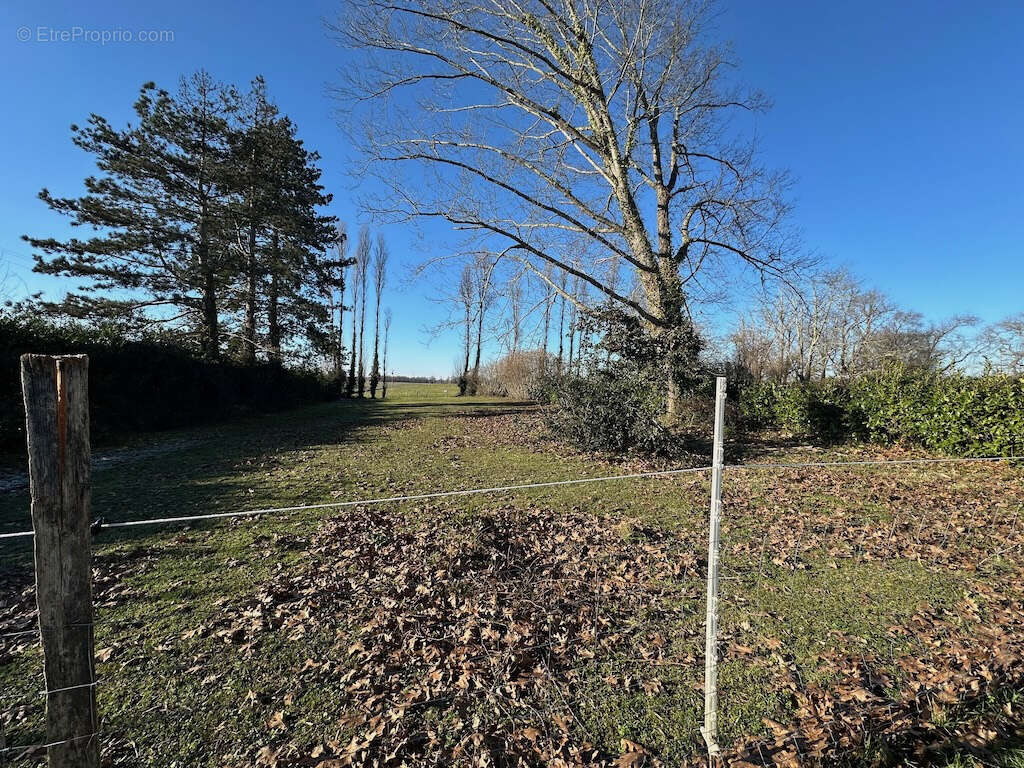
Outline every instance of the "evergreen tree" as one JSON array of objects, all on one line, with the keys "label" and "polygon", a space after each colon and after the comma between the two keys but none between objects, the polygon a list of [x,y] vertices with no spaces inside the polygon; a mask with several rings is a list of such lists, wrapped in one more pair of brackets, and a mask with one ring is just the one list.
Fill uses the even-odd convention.
[{"label": "evergreen tree", "polygon": [[89,280],[80,294],[70,294],[64,302],[47,308],[77,317],[123,319],[139,322],[175,322],[188,328],[207,358],[217,358],[221,345],[219,306],[230,265],[226,244],[225,215],[231,188],[227,171],[230,160],[229,123],[236,106],[230,93],[202,71],[183,81],[174,96],[150,83],[143,86],[134,107],[139,123],[118,131],[104,118],[93,113],[85,127],[72,126],[74,144],[95,155],[102,176],[85,179],[86,194],[79,198],[57,198],[44,188],[39,197],[55,210],[71,217],[73,226],[90,226],[97,234],[87,239],[24,238],[52,259],[36,256],[38,272]]},{"label": "evergreen tree", "polygon": [[270,285],[267,298],[267,325],[269,356],[272,362],[280,363],[283,340],[302,337],[316,354],[330,354],[334,337],[330,302],[325,300],[320,283],[332,259],[328,256],[337,239],[336,217],[319,214],[318,209],[329,204],[332,198],[319,182],[323,171],[318,167],[319,155],[306,149],[297,137],[295,125],[287,117],[278,119],[271,125],[270,168],[271,187],[268,192],[271,203],[269,221],[271,240],[268,265]]},{"label": "evergreen tree", "polygon": [[237,196],[233,206],[233,244],[239,255],[238,274],[241,283],[242,327],[239,337],[239,358],[251,364],[255,363],[259,346],[257,332],[260,289],[267,270],[260,250],[266,250],[267,222],[272,211],[273,193],[277,180],[271,176],[273,141],[273,127],[278,109],[269,101],[265,81],[260,76],[252,82],[251,90],[238,109],[238,122],[230,134],[231,158],[230,169]]}]

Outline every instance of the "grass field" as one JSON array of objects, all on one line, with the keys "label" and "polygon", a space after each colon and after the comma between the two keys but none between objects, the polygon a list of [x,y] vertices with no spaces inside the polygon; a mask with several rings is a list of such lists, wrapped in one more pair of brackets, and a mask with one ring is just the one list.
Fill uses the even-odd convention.
[{"label": "grass field", "polygon": [[[213,524],[109,529],[95,538],[96,641],[104,752],[111,765],[210,766],[472,765],[679,764],[701,754],[707,475],[700,473],[277,514]],[[1024,469],[1006,464],[931,464],[878,467],[739,469],[726,472],[723,517],[721,738],[734,762],[901,762],[1024,766],[1021,732],[1024,626],[1022,571]],[[451,386],[396,384],[385,402],[342,402],[150,437],[95,463],[93,514],[112,521],[309,504],[607,475],[658,467],[574,454],[546,439],[536,407],[492,398],[456,398]],[[0,748],[44,741],[40,652],[30,640],[0,640]],[[0,634],[32,627],[31,554],[27,543],[1,543]],[[728,448],[735,461],[792,461],[907,457],[907,451],[853,446],[818,448],[750,442]],[[0,494],[0,533],[30,528],[25,491]]]}]

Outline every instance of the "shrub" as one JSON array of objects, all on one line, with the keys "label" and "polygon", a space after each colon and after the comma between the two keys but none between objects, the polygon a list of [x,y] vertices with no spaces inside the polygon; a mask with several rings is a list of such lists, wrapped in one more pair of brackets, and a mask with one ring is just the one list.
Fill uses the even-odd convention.
[{"label": "shrub", "polygon": [[653,394],[655,390],[650,384],[634,377],[616,377],[605,370],[585,376],[564,377],[555,390],[555,408],[548,412],[549,425],[553,432],[583,450],[622,454],[632,451],[663,455],[671,452],[673,443],[671,434],[660,421],[662,399]]},{"label": "shrub", "polygon": [[0,445],[7,450],[24,446],[24,416],[20,385],[20,355],[24,353],[90,355],[90,407],[93,435],[101,438],[109,434],[171,428],[251,412],[278,410],[327,398],[330,388],[327,381],[314,372],[284,368],[266,363],[249,367],[230,361],[210,362],[169,338],[157,335],[133,338],[114,328],[88,328],[75,323],[58,323],[25,314],[0,313]]},{"label": "shrub", "polygon": [[547,369],[552,367],[550,356],[545,361],[545,353],[538,349],[512,352],[485,367],[481,372],[479,387],[487,394],[522,400],[531,399]]},{"label": "shrub", "polygon": [[773,427],[778,426],[777,407],[779,396],[777,385],[771,382],[755,382],[737,387],[738,391],[740,422],[741,426],[755,429]]},{"label": "shrub", "polygon": [[876,441],[907,441],[922,445],[930,449],[955,454],[980,454],[1003,455],[1024,448],[1024,379],[1005,375],[970,376],[958,375],[945,376],[898,367],[859,379],[852,383],[853,402],[852,406],[862,421],[867,436]]},{"label": "shrub", "polygon": [[549,424],[555,434],[582,449],[620,454],[632,451],[664,455],[673,454],[678,441],[663,421],[666,376],[670,368],[681,394],[694,395],[697,385],[706,378],[696,361],[702,343],[691,327],[685,327],[671,338],[647,334],[637,318],[609,305],[588,317],[581,328],[581,336],[585,341],[580,361],[574,365],[581,373],[539,382],[536,391],[547,396],[555,406],[549,416]]},{"label": "shrub", "polygon": [[852,422],[850,416],[850,392],[843,382],[827,380],[819,382],[808,382],[783,388],[779,393],[775,406],[778,424],[784,429],[795,433],[812,434],[828,440],[838,440],[858,431],[858,425]]},{"label": "shrub", "polygon": [[833,440],[849,437],[869,439],[878,442],[910,442],[936,451],[965,455],[1003,455],[1024,448],[1024,379],[1007,376],[981,376],[949,375],[898,366],[850,380],[830,380],[782,385],[763,383],[747,385],[740,392],[740,410],[745,426],[780,428],[798,434]]}]

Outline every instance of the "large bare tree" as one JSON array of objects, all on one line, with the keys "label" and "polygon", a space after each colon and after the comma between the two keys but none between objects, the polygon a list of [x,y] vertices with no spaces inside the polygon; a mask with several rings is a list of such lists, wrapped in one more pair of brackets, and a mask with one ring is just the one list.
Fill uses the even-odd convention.
[{"label": "large bare tree", "polygon": [[[708,43],[703,27],[708,17],[707,3],[678,0],[344,0],[343,14],[334,31],[342,42],[364,55],[339,90],[355,110],[366,109],[365,134],[359,137],[367,158],[366,170],[390,185],[390,195],[379,201],[380,210],[398,216],[438,217],[489,241],[487,247],[521,261],[567,299],[561,281],[544,268],[549,265],[636,312],[650,331],[671,341],[689,321],[689,305],[710,277],[741,264],[762,272],[782,272],[789,246],[782,232],[784,176],[760,167],[752,143],[740,139],[732,115],[764,108],[765,100],[730,83],[727,51]],[[613,260],[629,269],[630,285],[620,289],[607,278]],[[667,411],[675,411],[677,395],[670,369],[667,379]]]}]

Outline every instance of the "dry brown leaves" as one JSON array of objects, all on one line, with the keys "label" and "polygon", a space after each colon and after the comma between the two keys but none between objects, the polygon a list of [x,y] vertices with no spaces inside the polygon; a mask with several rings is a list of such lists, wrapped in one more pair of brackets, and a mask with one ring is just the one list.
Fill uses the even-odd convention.
[{"label": "dry brown leaves", "polygon": [[[702,584],[693,554],[674,551],[667,536],[638,528],[628,540],[611,524],[581,513],[561,514],[540,510],[500,509],[485,517],[459,522],[434,515],[429,525],[410,524],[396,513],[358,509],[330,522],[310,543],[310,567],[299,581],[283,575],[263,587],[252,601],[232,607],[208,632],[254,653],[267,632],[336,634],[338,644],[326,658],[309,660],[290,683],[302,687],[325,684],[338,691],[338,727],[310,752],[288,741],[286,712],[273,713],[257,766],[534,765],[657,765],[642,745],[624,740],[617,754],[603,751],[589,740],[575,710],[577,688],[589,662],[626,652],[654,666],[665,659],[666,639],[648,628],[670,619],[671,605],[687,588],[696,600]],[[637,690],[657,690],[658,680],[634,680]]]},{"label": "dry brown leaves", "polygon": [[[781,679],[795,703],[795,716],[789,724],[766,722],[771,738],[748,737],[724,756],[729,765],[799,765],[829,763],[871,744],[889,755],[913,756],[917,760],[954,748],[984,754],[987,747],[1001,739],[1021,736],[967,717],[963,726],[941,725],[947,712],[969,712],[996,691],[1024,689],[1024,577],[1019,562],[1024,543],[1024,486],[1014,468],[990,467],[930,472],[927,480],[908,480],[900,470],[873,473],[867,483],[842,471],[792,470],[774,478],[766,500],[755,503],[738,493],[729,501],[728,515],[740,519],[767,510],[761,531],[727,547],[731,557],[761,569],[767,559],[780,568],[802,569],[812,560],[915,561],[940,579],[953,571],[966,580],[966,593],[955,606],[922,606],[908,621],[887,630],[895,643],[910,638],[918,652],[895,659],[851,654],[857,638],[836,637],[836,648],[819,661],[836,676],[827,687],[803,683],[793,666],[771,647]],[[813,511],[793,503],[812,495],[838,500]],[[891,516],[864,515],[871,506],[892,512]],[[897,681],[882,670],[896,668]]]}]

